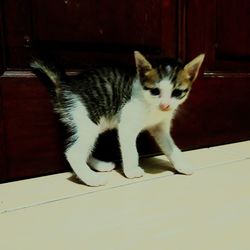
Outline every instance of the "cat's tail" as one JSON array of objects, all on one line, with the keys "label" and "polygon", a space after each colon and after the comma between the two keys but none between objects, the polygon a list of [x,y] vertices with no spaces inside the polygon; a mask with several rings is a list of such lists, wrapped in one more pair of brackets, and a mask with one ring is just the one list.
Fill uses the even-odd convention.
[{"label": "cat's tail", "polygon": [[39,59],[34,59],[30,64],[31,67],[38,76],[42,77],[46,76],[45,77],[50,80],[45,82],[47,82],[47,87],[51,90],[55,91],[57,94],[60,89],[61,83],[65,77],[65,73],[57,67],[50,65]]}]

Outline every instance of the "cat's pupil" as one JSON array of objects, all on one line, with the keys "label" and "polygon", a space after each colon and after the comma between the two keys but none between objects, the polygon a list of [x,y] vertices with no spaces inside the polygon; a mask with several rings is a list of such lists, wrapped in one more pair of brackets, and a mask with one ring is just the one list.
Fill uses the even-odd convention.
[{"label": "cat's pupil", "polygon": [[152,88],[151,90],[150,88],[150,93],[155,96],[159,95],[160,94],[160,90],[157,88]]},{"label": "cat's pupil", "polygon": [[180,99],[184,97],[187,92],[187,90],[175,89],[174,89],[172,93],[172,97],[174,97],[178,99]]}]

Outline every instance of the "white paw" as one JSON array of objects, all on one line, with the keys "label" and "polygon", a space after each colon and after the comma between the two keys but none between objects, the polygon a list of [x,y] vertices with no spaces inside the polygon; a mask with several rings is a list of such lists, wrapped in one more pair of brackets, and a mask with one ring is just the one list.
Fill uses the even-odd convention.
[{"label": "white paw", "polygon": [[108,179],[107,180],[107,175],[104,173],[94,173],[89,176],[85,176],[85,178],[81,180],[86,184],[86,185],[95,187],[100,186],[102,186],[106,184]]},{"label": "white paw", "polygon": [[190,165],[187,163],[173,163],[175,169],[180,173],[187,175],[192,175],[194,172],[194,168]]},{"label": "white paw", "polygon": [[107,172],[111,171],[115,168],[115,164],[112,162],[107,162],[99,160],[91,156],[88,160],[88,163],[91,167],[92,168],[98,171],[103,172]]},{"label": "white paw", "polygon": [[141,167],[137,166],[138,167],[131,168],[124,170],[124,173],[127,178],[138,178],[143,176],[144,175],[144,171]]},{"label": "white paw", "polygon": [[107,172],[111,171],[115,168],[115,164],[112,162],[101,162],[101,163],[96,166],[95,165],[95,170],[103,172]]}]

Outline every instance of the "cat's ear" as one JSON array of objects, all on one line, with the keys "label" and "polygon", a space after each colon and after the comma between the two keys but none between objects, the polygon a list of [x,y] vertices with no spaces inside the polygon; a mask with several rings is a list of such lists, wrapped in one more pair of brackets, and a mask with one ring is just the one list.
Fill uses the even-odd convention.
[{"label": "cat's ear", "polygon": [[191,61],[184,66],[184,71],[188,77],[191,82],[195,81],[196,77],[197,78],[199,71],[200,68],[204,59],[205,55],[206,54],[200,54]]},{"label": "cat's ear", "polygon": [[137,71],[140,75],[144,74],[152,69],[152,67],[150,63],[148,61],[140,52],[136,51],[134,53],[135,60]]}]

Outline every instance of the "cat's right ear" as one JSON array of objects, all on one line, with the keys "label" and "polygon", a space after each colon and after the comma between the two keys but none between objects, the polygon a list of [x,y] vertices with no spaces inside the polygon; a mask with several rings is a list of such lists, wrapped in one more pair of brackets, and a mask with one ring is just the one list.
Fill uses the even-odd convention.
[{"label": "cat's right ear", "polygon": [[185,65],[184,70],[185,73],[186,71],[186,76],[187,74],[189,80],[191,80],[191,82],[194,82],[198,75],[199,71],[199,70],[205,57],[205,54],[201,54],[199,55],[190,62],[189,63]]},{"label": "cat's right ear", "polygon": [[139,51],[135,51],[134,54],[136,66],[137,71],[139,74],[140,75],[144,75],[144,74],[152,69],[152,67],[150,63],[148,61]]}]

